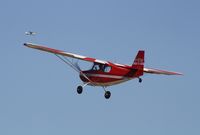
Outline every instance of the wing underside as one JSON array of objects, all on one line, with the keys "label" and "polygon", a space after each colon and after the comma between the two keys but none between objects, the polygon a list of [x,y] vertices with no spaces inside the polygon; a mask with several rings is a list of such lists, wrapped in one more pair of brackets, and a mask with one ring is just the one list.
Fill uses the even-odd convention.
[{"label": "wing underside", "polygon": [[31,43],[24,43],[24,45],[30,48],[31,48],[47,52],[55,54],[64,56],[73,58],[83,60],[83,61],[94,62],[102,64],[108,64],[108,63],[107,61],[99,60],[97,59],[84,56],[72,53],[66,52],[59,50],[50,48],[43,46],[38,45]]}]

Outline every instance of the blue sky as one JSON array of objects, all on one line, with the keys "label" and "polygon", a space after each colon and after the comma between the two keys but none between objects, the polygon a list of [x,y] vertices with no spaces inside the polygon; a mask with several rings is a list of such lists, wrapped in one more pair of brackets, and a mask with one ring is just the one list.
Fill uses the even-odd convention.
[{"label": "blue sky", "polygon": [[[13,1],[9,0],[2,0],[0,3],[0,15],[1,19],[0,32],[1,41],[0,58],[1,63],[0,78],[0,134],[5,135],[27,135],[82,134],[95,135],[109,134],[122,135],[120,134],[155,135],[186,135],[191,134],[196,135],[200,134],[200,110],[199,73],[200,64],[198,60],[200,57],[200,39],[200,14],[199,1],[195,0],[154,0],[150,1],[144,0],[125,0],[121,1],[117,0],[87,0],[83,1],[77,0],[56,0],[58,1],[36,0],[32,1],[24,0]],[[105,92],[100,87],[85,87],[84,91],[82,95],[77,95],[76,91],[76,87],[82,83],[79,79],[78,74],[61,62],[51,54],[44,53],[26,48],[22,44],[25,42],[32,42],[63,50],[104,60],[109,60],[124,64],[131,64],[138,50],[143,48],[146,52],[146,61],[145,66],[150,67],[182,72],[185,76],[170,76],[148,75],[143,76],[143,83],[139,85],[138,80],[133,80],[126,83],[108,88],[112,93],[111,100],[105,100],[103,96]],[[24,31],[32,30],[38,32],[38,35],[31,37],[25,36]]]}]

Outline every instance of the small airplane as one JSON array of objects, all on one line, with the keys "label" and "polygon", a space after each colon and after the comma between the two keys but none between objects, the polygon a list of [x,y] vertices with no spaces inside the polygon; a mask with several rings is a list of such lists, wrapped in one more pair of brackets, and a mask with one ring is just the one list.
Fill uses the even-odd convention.
[{"label": "small airplane", "polygon": [[25,32],[26,35],[28,35],[32,36],[37,34],[38,33],[31,31]]},{"label": "small airplane", "polygon": [[[101,60],[72,53],[66,52],[60,50],[54,49],[39,45],[31,43],[24,43],[24,46],[35,49],[55,54],[56,56],[79,73],[80,78],[83,82],[83,85],[78,86],[77,89],[77,93],[80,94],[83,92],[83,88],[88,85],[93,86],[99,86],[103,88],[105,92],[104,97],[107,99],[109,99],[111,95],[111,92],[106,90],[106,87],[122,83],[128,81],[132,79],[138,78],[141,84],[142,80],[141,76],[145,73],[153,74],[174,75],[183,75],[180,73],[174,72],[155,69],[147,68],[144,67],[145,50],[139,50],[134,60],[132,65],[127,65],[115,63],[108,61]],[[67,58],[77,59],[85,61],[92,62],[93,64],[92,68],[88,70],[82,71],[78,64],[79,63],[74,63]]]}]

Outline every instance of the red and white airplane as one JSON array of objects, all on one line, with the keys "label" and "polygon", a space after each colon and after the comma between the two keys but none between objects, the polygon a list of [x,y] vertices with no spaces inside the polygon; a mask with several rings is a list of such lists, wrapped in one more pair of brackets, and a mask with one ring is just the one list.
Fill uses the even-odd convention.
[{"label": "red and white airplane", "polygon": [[[115,63],[113,63],[109,61],[100,60],[93,58],[88,57],[67,52],[38,45],[31,43],[24,43],[24,45],[30,48],[36,49],[47,52],[55,54],[57,57],[67,64],[80,74],[80,78],[83,82],[83,85],[77,87],[77,93],[80,94],[82,93],[83,89],[86,85],[95,86],[99,86],[103,88],[105,92],[105,95],[104,95],[106,99],[109,99],[111,95],[111,92],[106,90],[106,87],[122,83],[128,81],[132,79],[138,78],[140,83],[142,82],[141,76],[145,73],[155,74],[172,75],[183,75],[180,73],[174,72],[155,69],[145,68],[144,65],[144,59],[145,51],[141,50],[139,50],[136,56],[132,65],[127,65]],[[67,58],[73,58],[85,61],[92,62],[93,64],[92,68],[88,70],[82,71],[78,65],[77,63],[73,63],[73,61],[71,61]]]}]

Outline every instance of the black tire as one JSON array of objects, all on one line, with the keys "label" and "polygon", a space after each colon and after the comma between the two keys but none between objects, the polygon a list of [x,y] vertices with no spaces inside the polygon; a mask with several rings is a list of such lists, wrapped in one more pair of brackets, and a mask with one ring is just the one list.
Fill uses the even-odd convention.
[{"label": "black tire", "polygon": [[111,97],[111,92],[110,91],[106,91],[104,96],[107,100],[108,99]]},{"label": "black tire", "polygon": [[142,78],[139,78],[139,83],[142,83]]},{"label": "black tire", "polygon": [[82,86],[78,86],[77,89],[77,93],[80,94],[83,92],[83,87]]}]

